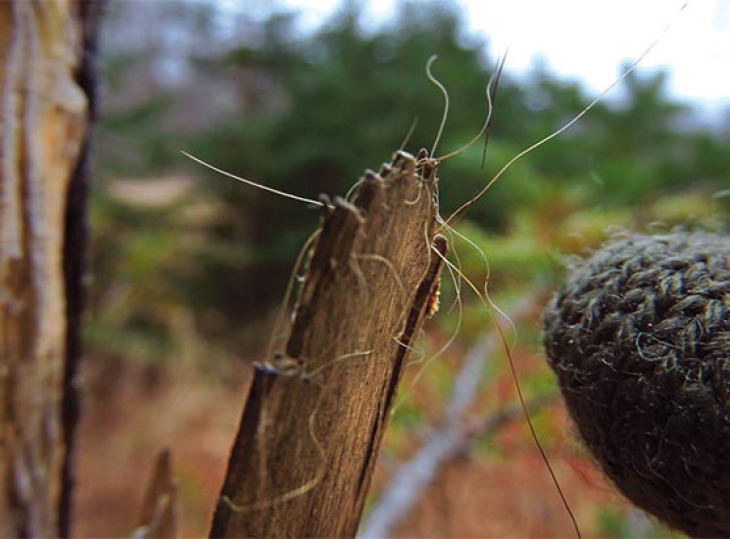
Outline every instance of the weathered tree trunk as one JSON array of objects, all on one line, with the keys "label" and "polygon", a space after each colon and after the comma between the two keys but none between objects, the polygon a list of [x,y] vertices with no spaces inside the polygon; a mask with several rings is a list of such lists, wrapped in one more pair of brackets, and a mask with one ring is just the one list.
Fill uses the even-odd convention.
[{"label": "weathered tree trunk", "polygon": [[285,353],[255,371],[210,534],[215,537],[331,537],[354,536],[361,516],[374,465],[408,351],[436,295],[442,259],[435,251],[445,254],[445,240],[434,235],[437,212],[434,200],[437,179],[433,163],[423,156],[418,165],[410,155],[398,152],[392,164],[384,167],[379,176],[366,173],[352,204],[338,199],[325,213],[300,296]]},{"label": "weathered tree trunk", "polygon": [[[66,373],[67,355],[77,356],[83,250],[83,209],[85,204],[84,165],[88,118],[88,96],[77,80],[85,73],[83,55],[90,26],[83,26],[91,6],[68,0],[42,2],[14,1],[0,3],[0,114],[2,129],[0,158],[0,427],[0,536],[50,537],[68,533],[69,481],[63,479],[66,448],[72,434],[73,413],[62,421],[62,404],[72,411],[76,405],[64,398],[64,387],[73,384],[73,374]],[[67,314],[74,320],[67,325]],[[69,192],[74,200],[69,206]]]}]

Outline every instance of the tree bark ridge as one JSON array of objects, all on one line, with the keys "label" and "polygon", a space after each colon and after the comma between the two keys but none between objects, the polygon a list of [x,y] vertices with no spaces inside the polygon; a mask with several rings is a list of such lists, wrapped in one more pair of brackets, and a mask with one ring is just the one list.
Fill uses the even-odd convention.
[{"label": "tree bark ridge", "polygon": [[59,535],[59,504],[64,450],[61,414],[66,334],[65,286],[63,271],[64,224],[68,186],[86,126],[87,99],[74,78],[80,55],[81,30],[75,3],[69,0],[41,4],[17,0],[0,4],[0,112],[2,131],[0,158],[0,423],[2,427],[0,450],[0,536],[47,537]]}]

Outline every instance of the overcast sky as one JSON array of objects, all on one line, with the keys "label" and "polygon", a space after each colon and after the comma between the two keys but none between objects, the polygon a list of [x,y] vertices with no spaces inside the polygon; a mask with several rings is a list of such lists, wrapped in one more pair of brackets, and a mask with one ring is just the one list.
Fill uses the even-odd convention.
[{"label": "overcast sky", "polygon": [[[514,73],[525,72],[539,57],[547,62],[548,67],[564,75],[580,79],[597,93],[609,85],[616,78],[621,62],[639,57],[669,22],[672,26],[640,66],[644,68],[666,67],[671,75],[671,89],[676,96],[696,100],[705,107],[730,107],[730,0],[690,0],[685,10],[679,11],[685,0],[614,0],[603,2],[587,0],[457,0],[465,14],[470,31],[489,37],[491,52],[496,56],[509,47],[507,68]],[[284,0],[283,4],[302,9],[306,24],[318,25],[339,5],[340,0]],[[365,12],[372,24],[388,19],[396,0],[367,0]]]}]

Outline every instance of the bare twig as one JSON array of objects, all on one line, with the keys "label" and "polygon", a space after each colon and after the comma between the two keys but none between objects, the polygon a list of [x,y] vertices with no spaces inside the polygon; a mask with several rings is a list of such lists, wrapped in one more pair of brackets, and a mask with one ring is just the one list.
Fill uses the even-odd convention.
[{"label": "bare twig", "polygon": [[179,538],[179,512],[177,498],[177,485],[173,475],[170,450],[164,450],[159,455],[156,461],[152,476],[145,495],[138,524],[132,535],[133,539]]}]

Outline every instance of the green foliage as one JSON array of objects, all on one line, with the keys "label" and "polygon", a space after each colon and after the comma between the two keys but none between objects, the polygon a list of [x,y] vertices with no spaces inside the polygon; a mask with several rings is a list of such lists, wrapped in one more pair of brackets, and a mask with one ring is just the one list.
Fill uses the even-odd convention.
[{"label": "green foliage", "polygon": [[[213,175],[182,158],[176,151],[183,148],[231,172],[299,195],[344,194],[366,168],[377,168],[398,148],[416,116],[420,120],[406,149],[431,148],[443,110],[442,96],[425,78],[424,67],[431,54],[440,54],[433,73],[450,89],[451,108],[438,156],[461,147],[479,130],[486,116],[485,86],[496,59],[486,56],[486,42],[466,34],[456,7],[438,2],[403,2],[389,25],[365,30],[355,3],[348,3],[326,24],[310,33],[301,32],[296,12],[237,22],[244,36],[229,43],[215,34],[215,7],[190,3],[151,7],[161,32],[144,36],[158,41],[148,45],[105,55],[105,77],[114,88],[100,126],[101,180],[96,184],[94,204],[96,244],[94,302],[108,325],[115,318],[127,341],[132,327],[157,327],[155,342],[169,342],[169,313],[186,311],[202,339],[214,339],[225,347],[240,347],[250,321],[264,319],[279,298],[297,251],[317,225],[317,213],[303,206]],[[490,259],[492,291],[513,296],[555,278],[559,271],[559,255],[598,244],[611,226],[647,226],[650,216],[668,224],[707,223],[703,202],[722,185],[730,165],[728,137],[718,132],[680,130],[691,110],[665,98],[666,74],[632,74],[621,84],[624,100],[616,104],[600,103],[577,125],[512,166],[459,223],[457,230],[469,237]],[[440,210],[445,217],[479,190],[518,152],[561,126],[589,103],[590,98],[579,84],[562,80],[538,65],[529,79],[519,83],[506,74],[500,83],[486,164],[483,170],[481,142],[441,165]],[[207,180],[170,206],[144,208],[111,197],[112,178],[146,176],[181,168]],[[483,256],[464,241],[456,240],[464,272],[479,288],[484,277]],[[108,291],[128,288],[134,296],[169,306],[160,313],[140,315],[145,303],[131,301],[120,311],[110,303]],[[159,75],[172,41],[189,37],[174,49],[184,83],[169,84]],[[481,307],[466,307],[462,327],[469,335],[483,328]],[[157,346],[155,356],[176,349]],[[445,321],[444,330],[454,330],[457,323]],[[692,187],[692,197],[675,193]]]},{"label": "green foliage", "polygon": [[677,537],[677,533],[662,526],[642,513],[636,512],[633,513],[629,510],[621,510],[614,508],[603,508],[597,513],[598,531],[602,536],[616,538],[627,538],[639,536],[649,538],[668,538]]}]

